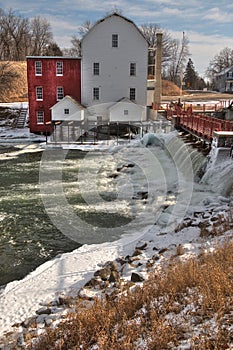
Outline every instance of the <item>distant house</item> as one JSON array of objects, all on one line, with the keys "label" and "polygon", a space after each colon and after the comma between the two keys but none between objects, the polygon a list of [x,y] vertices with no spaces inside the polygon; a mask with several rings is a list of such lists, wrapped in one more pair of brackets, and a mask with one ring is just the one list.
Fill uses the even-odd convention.
[{"label": "distant house", "polygon": [[82,39],[82,58],[54,57],[27,57],[28,89],[30,126],[30,132],[49,132],[53,130],[57,133],[56,138],[60,132],[63,141],[70,140],[70,129],[73,125],[73,133],[77,132],[76,139],[88,129],[105,122],[112,123],[139,123],[147,119],[147,72],[148,42],[135,24],[130,20],[116,13],[114,13],[105,17],[96,23]]},{"label": "distant house", "polygon": [[[66,95],[70,95],[79,102],[81,101],[81,58],[72,58],[48,56],[28,56],[27,61],[28,98],[29,102],[29,119],[30,131],[34,133],[44,133],[52,131],[51,121],[52,123],[51,107],[63,99]],[[68,111],[65,107],[63,112],[61,112],[61,117],[64,113],[68,113]]]},{"label": "distant house", "polygon": [[233,66],[231,66],[218,73],[215,75],[216,81],[216,87],[219,92],[232,92],[233,94]]}]

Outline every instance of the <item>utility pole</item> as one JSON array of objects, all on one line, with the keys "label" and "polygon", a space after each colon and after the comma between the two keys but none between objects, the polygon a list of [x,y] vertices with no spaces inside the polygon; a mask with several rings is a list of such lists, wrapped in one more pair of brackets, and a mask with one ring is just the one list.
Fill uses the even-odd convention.
[{"label": "utility pole", "polygon": [[183,64],[184,54],[185,38],[185,32],[183,32],[182,41],[181,51],[180,56],[180,65],[181,69],[180,70],[180,100],[181,102],[182,94],[183,78]]}]

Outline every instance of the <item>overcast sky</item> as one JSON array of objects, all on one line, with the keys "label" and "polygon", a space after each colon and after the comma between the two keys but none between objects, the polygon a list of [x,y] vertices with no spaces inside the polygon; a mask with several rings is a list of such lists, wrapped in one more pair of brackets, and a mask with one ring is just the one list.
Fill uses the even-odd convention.
[{"label": "overcast sky", "polygon": [[78,35],[78,27],[88,20],[94,22],[100,19],[116,7],[122,11],[122,15],[134,21],[137,26],[144,24],[155,23],[163,29],[168,31],[174,38],[182,39],[182,33],[184,31],[189,40],[189,44],[190,56],[198,73],[203,76],[210,60],[224,48],[227,47],[233,49],[233,4],[232,0],[147,0],[140,1],[136,0],[43,0],[35,1],[27,0],[0,0],[0,7],[6,11],[12,8],[16,14],[28,18],[39,16],[46,18],[51,25],[54,39],[61,48],[70,47],[70,42],[72,35]]}]

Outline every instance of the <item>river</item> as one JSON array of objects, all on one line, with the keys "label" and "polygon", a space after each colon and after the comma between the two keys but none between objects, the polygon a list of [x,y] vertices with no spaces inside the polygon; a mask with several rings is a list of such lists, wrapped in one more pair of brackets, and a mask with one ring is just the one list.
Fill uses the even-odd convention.
[{"label": "river", "polygon": [[[0,262],[0,285],[4,285],[11,281],[22,278],[31,271],[44,262],[62,253],[70,251],[82,245],[76,239],[76,242],[65,235],[52,223],[41,199],[40,190],[39,177],[42,152],[37,146],[31,147],[27,144],[25,145],[21,144],[12,146],[0,145],[0,162],[1,166],[0,181]],[[77,176],[79,165],[84,157],[85,152],[77,151],[68,151],[63,166],[63,185],[65,189],[67,199],[71,205],[85,205],[85,202],[81,195],[78,187],[73,185],[77,180]],[[103,212],[94,213],[90,211],[82,210],[79,207],[79,211],[88,221],[101,224],[101,221],[110,226],[117,222],[125,222],[126,218],[118,213],[110,214]]]},{"label": "river", "polygon": [[[228,181],[232,179],[233,166],[228,166],[223,181],[212,182],[212,189],[208,183],[209,179],[206,174],[201,184],[199,175],[205,159],[201,153],[187,145],[173,133],[158,136],[154,134],[142,144],[141,142],[117,147],[104,151],[85,152],[78,150],[43,150],[35,144],[0,145],[0,161],[1,167],[0,180],[0,285],[4,285],[14,280],[19,280],[40,265],[60,254],[74,250],[84,244],[94,244],[117,240],[120,236],[142,231],[147,225],[160,225],[161,230],[174,230],[178,222],[198,208],[199,212],[211,205],[215,207],[228,201],[221,197],[229,195],[223,191],[228,182],[228,189],[233,185]],[[212,180],[216,177],[212,174]]]}]

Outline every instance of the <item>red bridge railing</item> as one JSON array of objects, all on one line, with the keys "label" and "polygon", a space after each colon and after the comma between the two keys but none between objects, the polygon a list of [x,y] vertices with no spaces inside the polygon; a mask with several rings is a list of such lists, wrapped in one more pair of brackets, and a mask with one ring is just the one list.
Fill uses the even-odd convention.
[{"label": "red bridge railing", "polygon": [[233,121],[219,119],[200,114],[189,113],[187,114],[184,112],[180,112],[182,113],[177,113],[176,124],[177,127],[182,127],[191,132],[207,140],[211,140],[213,135],[213,131],[233,131]]}]

